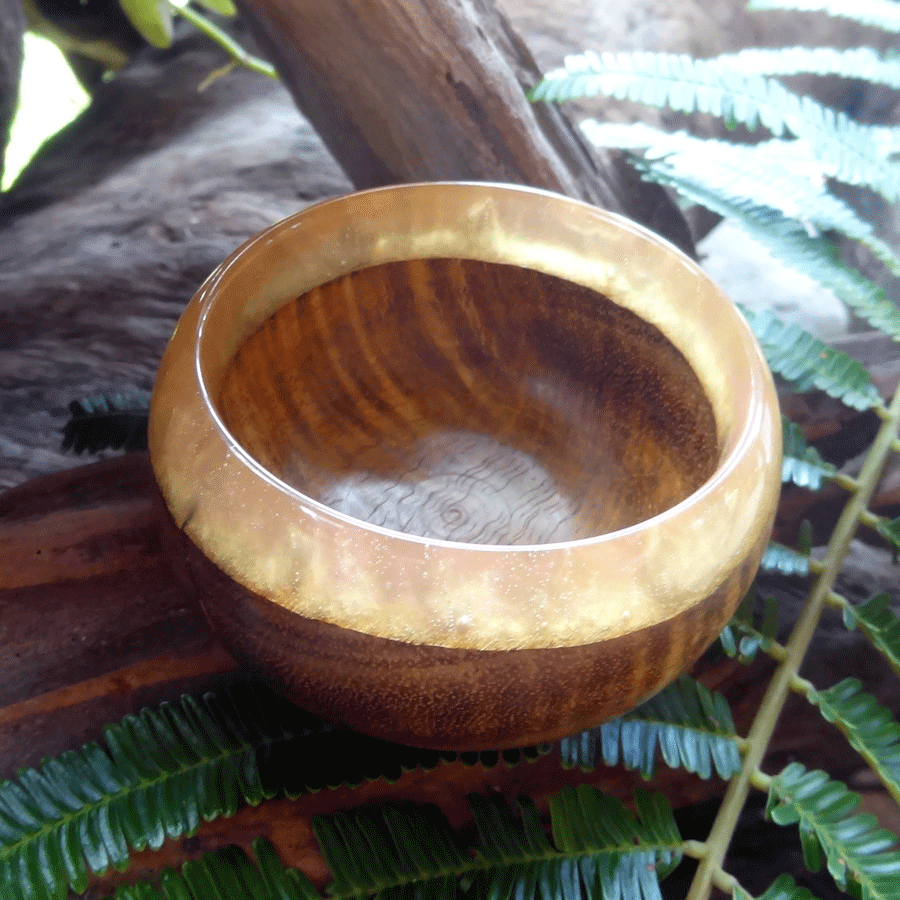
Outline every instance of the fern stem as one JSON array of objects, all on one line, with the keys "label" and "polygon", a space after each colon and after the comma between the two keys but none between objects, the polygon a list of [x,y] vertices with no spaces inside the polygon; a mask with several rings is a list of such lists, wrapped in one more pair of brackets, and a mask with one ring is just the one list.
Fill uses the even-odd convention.
[{"label": "fern stem", "polygon": [[846,618],[847,614],[853,612],[854,608],[854,604],[849,600],[840,594],[832,590],[828,594],[825,601],[827,605],[834,609],[839,611]]},{"label": "fern stem", "polygon": [[749,749],[744,759],[741,771],[729,786],[707,842],[709,853],[701,860],[686,900],[707,900],[720,872],[729,845],[756,773],[759,769],[794,678],[796,678],[859,522],[873,493],[884,465],[895,444],[900,423],[900,387],[887,410],[879,404],[876,408],[884,420],[867,456],[859,476],[859,489],[848,501],[835,527],[821,571],[814,584],[786,647],[788,655],[773,676],[748,735]]},{"label": "fern stem", "polygon": [[[882,404],[878,403],[871,407],[878,416],[886,423],[892,421],[894,417],[892,411],[894,407],[893,401],[889,409]],[[896,435],[886,450],[890,451],[894,450],[894,445],[897,441]],[[863,481],[862,473],[860,473],[859,480]]]},{"label": "fern stem", "polygon": [[707,846],[705,842],[694,840],[688,840],[683,843],[680,848],[684,855],[699,860],[705,858],[707,851]]},{"label": "fern stem", "polygon": [[807,679],[803,678],[798,675],[795,675],[791,678],[790,685],[791,690],[802,695],[808,699],[816,690],[815,685]]},{"label": "fern stem", "polygon": [[[849,492],[854,494],[859,488],[859,483],[857,479],[843,473],[838,472],[831,476],[831,480]],[[900,441],[898,440],[892,448],[894,452],[900,452]]]},{"label": "fern stem", "polygon": [[769,791],[773,778],[758,770],[757,770],[750,775],[750,784],[759,791],[766,793]]},{"label": "fern stem", "polygon": [[809,558],[808,562],[809,566],[809,570],[812,575],[819,576],[824,570],[824,566],[822,562],[813,558]]}]

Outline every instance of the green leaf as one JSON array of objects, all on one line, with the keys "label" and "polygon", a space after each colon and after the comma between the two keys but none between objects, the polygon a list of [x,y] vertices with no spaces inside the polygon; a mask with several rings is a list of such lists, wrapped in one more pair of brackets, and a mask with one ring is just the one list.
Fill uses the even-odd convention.
[{"label": "green leaf", "polygon": [[172,6],[169,0],[118,0],[121,8],[137,31],[150,43],[162,49],[171,46],[173,33],[172,18]]},{"label": "green leaf", "polygon": [[[836,245],[825,237],[809,233],[803,223],[767,206],[759,206],[750,201],[729,198],[721,192],[691,178],[684,178],[669,170],[664,159],[658,162],[639,160],[636,164],[646,178],[674,190],[688,200],[706,207],[738,225],[779,260],[805,274],[831,290],[860,316],[891,337],[900,340],[900,313],[887,297],[884,289],[840,261]],[[847,404],[865,410],[881,400],[862,365],[850,373],[857,382],[862,393],[851,390],[847,391]]]},{"label": "green leaf", "polygon": [[530,94],[534,100],[560,100],[601,94],[654,107],[667,107],[683,113],[707,113],[752,129],[761,123],[777,138],[788,132],[808,143],[827,177],[870,187],[891,201],[900,200],[900,165],[881,155],[867,128],[807,97],[795,95],[775,79],[736,71],[727,58],[698,60],[685,55],[641,52],[607,52],[599,54],[590,51],[566,58],[564,68],[549,72]]},{"label": "green leaf", "polygon": [[810,871],[816,871],[820,861],[820,853],[824,855],[828,870],[841,890],[847,890],[850,883],[856,881],[860,886],[865,900],[896,900],[896,886],[900,877],[900,852],[895,850],[896,836],[879,827],[875,816],[853,813],[860,799],[839,782],[830,779],[824,772],[806,770],[800,763],[792,763],[771,780],[766,815],[778,824],[798,824],[805,861]]},{"label": "green leaf", "polygon": [[792,384],[799,393],[816,387],[851,407],[860,410],[871,408],[881,402],[878,393],[864,367],[846,354],[828,347],[794,323],[786,324],[777,319],[768,311],[757,312],[741,309],[756,337],[771,368]]},{"label": "green leaf", "polygon": [[839,49],[828,47],[817,47],[813,48],[794,46],[782,48],[751,48],[716,57],[718,62],[746,75],[789,76],[801,74],[830,75],[885,85],[896,89],[900,88],[900,65],[895,57],[883,57],[870,47]]},{"label": "green leaf", "polygon": [[763,571],[779,572],[786,575],[794,575],[804,577],[809,574],[809,558],[790,548],[772,541],[767,547],[763,555],[760,566]]},{"label": "green leaf", "polygon": [[734,900],[817,900],[808,889],[797,886],[793,878],[786,874],[782,874],[759,898],[754,898],[738,884],[732,894]]},{"label": "green leaf", "polygon": [[16,779],[0,783],[0,895],[6,900],[36,900],[45,896],[65,896],[68,886],[81,893],[87,887],[87,870],[100,874],[110,866],[125,869],[132,849],[160,846],[166,836],[175,838],[194,832],[202,814],[206,819],[233,813],[239,802],[256,802],[272,793],[263,787],[257,762],[260,749],[290,738],[278,721],[257,717],[253,731],[226,714],[231,696],[226,693],[215,702],[213,698],[201,703],[185,696],[179,704],[163,704],[156,710],[145,710],[105,729],[105,748],[93,743],[20,772]]},{"label": "green leaf", "polygon": [[233,17],[237,14],[237,10],[232,0],[196,0],[200,5],[211,11],[227,17]]},{"label": "green leaf", "polygon": [[749,209],[760,207],[778,211],[787,218],[801,223],[808,236],[827,231],[839,232],[862,244],[894,274],[900,274],[900,260],[890,245],[876,236],[873,225],[860,217],[852,208],[829,191],[825,174],[810,145],[798,140],[771,140],[749,145],[696,137],[684,132],[669,133],[641,124],[602,123],[588,118],[580,124],[589,141],[597,146],[632,151],[642,148],[651,179],[657,170],[673,183],[697,184],[707,191],[714,191],[727,203]]},{"label": "green leaf", "polygon": [[80,454],[86,450],[92,454],[104,449],[123,449],[129,452],[147,449],[147,424],[150,400],[150,392],[136,391],[130,393],[103,394],[74,401],[69,405],[70,419],[64,427],[61,449]]},{"label": "green leaf", "polygon": [[900,803],[900,724],[894,721],[891,711],[863,690],[861,682],[853,678],[844,680],[827,690],[813,692],[809,698],[821,711],[824,718],[838,727],[856,751],[860,753],[879,776],[894,798]]},{"label": "green leaf", "polygon": [[885,593],[879,593],[863,604],[845,610],[845,624],[852,629],[858,627],[874,646],[886,659],[896,674],[900,677],[900,620],[891,607],[891,596]]},{"label": "green leaf", "polygon": [[756,11],[767,10],[787,10],[821,12],[832,16],[846,18],[887,31],[900,33],[900,12],[896,0],[749,0],[748,9]]},{"label": "green leaf", "polygon": [[799,426],[782,416],[783,457],[782,478],[783,482],[791,482],[810,490],[819,490],[823,479],[833,476],[836,471],[834,466],[824,461],[816,449],[808,446],[803,433]]},{"label": "green leaf", "polygon": [[900,551],[900,516],[892,520],[881,518],[877,525],[877,532],[890,543],[894,552],[894,560],[896,563],[897,557],[897,551]]},{"label": "green leaf", "polygon": [[563,764],[568,767],[579,766],[587,770],[594,769],[601,754],[606,765],[623,764],[626,768],[639,770],[646,779],[652,777],[658,749],[666,765],[675,768],[683,768],[704,778],[710,778],[714,769],[720,778],[731,778],[740,768],[740,759],[731,712],[723,695],[709,692],[702,684],[685,675],[671,685],[626,715],[585,732],[563,739],[560,743],[560,754]]},{"label": "green leaf", "polygon": [[[268,841],[257,839],[253,844],[254,857],[250,858],[238,847],[230,846],[216,852],[208,852],[199,859],[186,862],[178,872],[170,869],[163,872],[160,879],[166,900],[266,900],[321,900],[321,896],[305,876],[297,870],[284,867],[278,859],[274,849]],[[145,882],[117,887],[113,900],[165,900],[152,884]]]}]

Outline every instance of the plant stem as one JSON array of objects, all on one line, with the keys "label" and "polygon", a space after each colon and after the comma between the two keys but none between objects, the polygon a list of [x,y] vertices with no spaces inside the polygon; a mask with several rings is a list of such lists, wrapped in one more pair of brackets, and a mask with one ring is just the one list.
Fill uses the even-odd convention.
[{"label": "plant stem", "polygon": [[900,423],[900,388],[898,388],[859,475],[858,489],[844,508],[833,533],[822,567],[786,646],[787,655],[777,669],[768,687],[747,737],[749,746],[740,773],[730,783],[706,844],[708,851],[701,861],[686,900],[707,900],[714,885],[720,882],[723,861],[751,786],[759,774],[762,761],[789,691],[796,678],[859,522],[874,491],[886,459],[894,448]]},{"label": "plant stem", "polygon": [[208,19],[189,7],[173,6],[172,10],[189,21],[192,25],[226,50],[237,63],[253,71],[277,80],[279,75],[273,65],[246,51],[238,42]]}]

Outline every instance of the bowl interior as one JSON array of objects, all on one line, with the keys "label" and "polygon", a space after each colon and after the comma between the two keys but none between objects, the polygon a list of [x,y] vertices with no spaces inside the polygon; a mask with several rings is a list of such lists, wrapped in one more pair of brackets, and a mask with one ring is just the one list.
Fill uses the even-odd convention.
[{"label": "bowl interior", "polygon": [[226,369],[216,401],[220,416],[238,443],[267,470],[293,488],[339,512],[375,525],[421,537],[468,543],[504,545],[554,543],[592,537],[633,525],[669,509],[699,488],[715,470],[719,454],[713,409],[688,361],[656,327],[592,289],[524,267],[457,258],[430,258],[373,265],[329,281],[284,304],[241,344]]}]

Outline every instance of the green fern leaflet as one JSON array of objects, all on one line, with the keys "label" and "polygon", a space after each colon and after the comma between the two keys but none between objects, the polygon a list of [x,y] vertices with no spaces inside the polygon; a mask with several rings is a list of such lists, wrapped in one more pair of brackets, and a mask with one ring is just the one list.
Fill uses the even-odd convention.
[{"label": "green fern leaflet", "polygon": [[630,897],[634,900],[660,900],[658,879],[668,873],[680,859],[681,842],[670,807],[662,796],[651,798],[641,792],[636,798],[637,818],[617,800],[585,785],[565,790],[551,801],[552,844],[546,837],[535,807],[529,802],[521,803],[519,819],[498,802],[474,795],[470,800],[481,843],[471,850],[461,846],[446,821],[431,810],[412,807],[354,811],[314,820],[315,833],[334,879],[327,894],[334,899],[375,897],[383,898],[426,897],[430,900],[455,900],[460,890],[477,897],[532,897],[550,900],[561,897],[581,897],[583,887],[591,897]]},{"label": "green fern leaflet", "polygon": [[867,127],[809,98],[791,92],[775,79],[753,74],[745,75],[731,67],[728,58],[699,60],[684,55],[660,53],[588,53],[566,57],[564,68],[549,72],[530,94],[534,100],[563,100],[600,94],[688,114],[696,112],[718,116],[731,126],[742,124],[751,129],[762,123],[776,138],[788,133],[809,143],[827,176],[852,184],[866,185],[892,202],[900,199],[900,166],[880,153],[878,144],[872,141]]},{"label": "green fern leaflet", "polygon": [[798,824],[805,863],[813,873],[821,868],[823,852],[829,872],[841,890],[861,891],[862,900],[896,900],[897,886],[900,881],[900,851],[892,849],[896,844],[897,836],[879,827],[873,815],[854,814],[859,798],[838,781],[831,780],[824,772],[807,770],[800,763],[792,763],[773,779],[770,786],[766,814],[779,825]]},{"label": "green fern leaflet", "polygon": [[[749,217],[754,208],[775,209],[790,220],[801,223],[808,237],[815,237],[826,231],[839,232],[863,245],[894,274],[900,274],[900,260],[890,245],[876,236],[873,225],[858,216],[854,210],[828,190],[825,175],[807,143],[795,140],[771,140],[749,145],[698,137],[682,132],[665,132],[640,123],[628,124],[608,123],[587,119],[581,123],[582,130],[595,146],[631,151],[641,149],[648,166],[646,174],[649,181],[664,177],[673,185],[693,185],[704,191],[717,191],[721,201],[745,210],[744,217]],[[900,335],[900,317],[893,306],[885,305],[882,315],[893,311],[895,327]]]},{"label": "green fern leaflet", "polygon": [[[185,696],[179,704],[163,704],[157,711],[147,710],[105,730],[106,750],[93,743],[20,772],[17,780],[0,783],[0,896],[33,900],[64,900],[70,888],[82,893],[88,885],[88,872],[103,873],[111,866],[121,870],[127,867],[131,850],[158,849],[164,840],[194,833],[202,820],[233,814],[241,801],[256,804],[272,793],[264,789],[257,764],[260,723],[249,729],[238,720],[217,716],[209,705]],[[272,742],[286,738],[276,722],[262,725],[265,740]]]},{"label": "green fern leaflet", "polygon": [[253,862],[239,847],[227,847],[214,853],[207,853],[199,859],[185,863],[180,871],[166,870],[161,875],[162,894],[155,886],[145,882],[117,888],[114,897],[106,900],[210,900],[223,897],[245,900],[321,900],[321,896],[304,875],[296,870],[285,868],[278,859],[271,844],[263,839],[257,839],[253,844]]},{"label": "green fern leaflet", "polygon": [[896,0],[749,0],[748,9],[757,11],[770,10],[786,10],[822,12],[832,16],[846,18],[887,31],[900,33],[900,12]]},{"label": "green fern leaflet", "polygon": [[771,542],[767,547],[763,555],[760,566],[763,571],[778,572],[785,575],[805,577],[810,573],[809,557],[791,548],[776,542]]},{"label": "green fern leaflet", "polygon": [[900,675],[900,619],[892,609],[890,595],[881,592],[859,607],[846,607],[844,611],[844,621],[848,628],[859,628],[874,646],[886,659],[896,674]]},{"label": "green fern leaflet", "polygon": [[759,312],[741,309],[755,335],[771,368],[792,384],[799,393],[817,387],[854,409],[864,410],[880,404],[878,392],[864,367],[848,355],[827,346],[794,323],[784,323],[767,311]]},{"label": "green fern leaflet", "polygon": [[808,889],[799,887],[791,876],[785,874],[779,877],[765,892],[757,898],[753,898],[749,893],[740,886],[736,886],[732,894],[734,900],[817,900]]},{"label": "green fern leaflet", "polygon": [[783,457],[782,476],[783,482],[790,482],[813,491],[820,489],[823,479],[833,476],[836,471],[834,466],[824,461],[816,449],[808,446],[802,431],[797,425],[786,418],[782,416]]},{"label": "green fern leaflet", "polygon": [[560,757],[565,766],[593,769],[601,756],[606,765],[613,766],[620,763],[629,769],[637,769],[648,780],[654,774],[657,748],[668,767],[683,768],[704,778],[710,778],[714,769],[721,778],[730,778],[740,770],[740,758],[731,711],[722,695],[708,691],[703,685],[687,676],[683,677],[626,715],[580,734],[563,739],[560,743]]},{"label": "green fern leaflet", "polygon": [[880,777],[894,798],[900,803],[900,725],[894,720],[890,711],[862,689],[862,684],[856,679],[847,679],[827,690],[814,692],[808,699],[818,706],[826,720],[835,724]]},{"label": "green fern leaflet", "polygon": [[[900,311],[886,296],[884,289],[839,261],[837,247],[829,239],[809,232],[804,224],[769,206],[756,204],[753,200],[724,194],[721,187],[709,188],[693,177],[683,177],[667,165],[666,159],[652,160],[637,158],[633,162],[646,179],[670,188],[690,202],[698,204],[736,223],[775,257],[830,289],[859,315],[876,328],[900,341]],[[852,377],[868,384],[867,391],[873,399],[865,401],[849,388],[847,395],[856,399],[847,401],[852,406],[862,401],[862,409],[875,405],[877,395],[865,370],[860,365]]]}]

